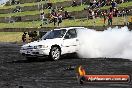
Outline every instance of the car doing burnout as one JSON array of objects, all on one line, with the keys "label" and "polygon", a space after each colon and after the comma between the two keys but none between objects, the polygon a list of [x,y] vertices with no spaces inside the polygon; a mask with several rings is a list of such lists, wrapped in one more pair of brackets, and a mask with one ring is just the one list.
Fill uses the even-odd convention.
[{"label": "car doing burnout", "polygon": [[79,41],[77,37],[78,31],[79,30],[84,29],[84,27],[68,27],[70,28],[65,28],[55,29],[48,32],[43,36],[40,40],[29,43],[22,46],[21,45],[20,53],[28,58],[33,57],[48,56],[53,60],[57,60],[59,59],[61,55],[71,53],[76,53],[78,51]]}]

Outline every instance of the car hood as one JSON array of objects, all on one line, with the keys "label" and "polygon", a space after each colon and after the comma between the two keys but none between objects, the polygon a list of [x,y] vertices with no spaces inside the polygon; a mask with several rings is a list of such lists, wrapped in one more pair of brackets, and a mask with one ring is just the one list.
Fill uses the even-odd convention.
[{"label": "car hood", "polygon": [[29,43],[22,46],[23,47],[24,47],[31,46],[29,47],[33,46],[44,45],[49,45],[47,46],[55,44],[60,44],[62,40],[62,38],[55,38],[57,39],[52,39],[40,40]]}]

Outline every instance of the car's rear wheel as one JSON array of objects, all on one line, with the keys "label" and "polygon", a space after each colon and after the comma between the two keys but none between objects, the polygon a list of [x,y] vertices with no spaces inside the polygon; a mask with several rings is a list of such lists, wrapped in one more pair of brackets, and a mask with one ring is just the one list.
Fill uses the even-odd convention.
[{"label": "car's rear wheel", "polygon": [[50,57],[52,60],[56,60],[60,59],[61,53],[61,52],[60,48],[59,48],[55,46],[56,47],[52,47],[50,53]]}]

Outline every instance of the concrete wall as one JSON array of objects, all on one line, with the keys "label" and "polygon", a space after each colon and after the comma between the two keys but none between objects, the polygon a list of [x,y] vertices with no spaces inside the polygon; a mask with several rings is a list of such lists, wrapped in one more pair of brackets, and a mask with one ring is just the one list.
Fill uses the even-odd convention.
[{"label": "concrete wall", "polygon": [[[32,31],[37,31],[35,30],[39,31],[41,30],[42,32],[43,30],[46,31],[51,30],[56,28],[60,28],[58,27],[45,27],[41,28],[8,28],[0,29],[0,32],[22,32],[27,31],[25,32]],[[103,26],[105,27],[101,26],[94,26],[96,27],[90,26],[84,26],[87,28],[94,29],[98,31],[103,31],[110,27],[113,27],[111,28],[115,27],[115,24],[114,26]],[[128,27],[131,31],[132,29],[132,25],[129,25]],[[116,25],[116,26],[121,27],[124,27],[126,25]]]}]

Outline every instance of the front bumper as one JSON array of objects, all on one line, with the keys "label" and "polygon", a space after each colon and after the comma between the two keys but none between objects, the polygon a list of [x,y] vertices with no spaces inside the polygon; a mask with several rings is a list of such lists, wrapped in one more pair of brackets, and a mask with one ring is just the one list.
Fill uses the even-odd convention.
[{"label": "front bumper", "polygon": [[29,49],[25,50],[20,50],[20,53],[25,56],[34,57],[36,57],[37,55],[37,57],[41,56],[45,56],[49,55],[50,49]]}]

